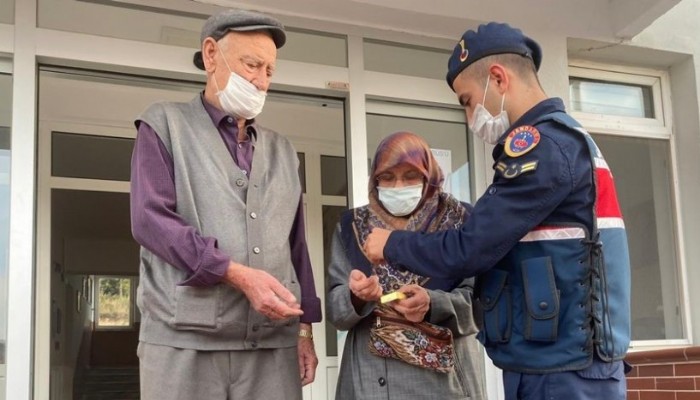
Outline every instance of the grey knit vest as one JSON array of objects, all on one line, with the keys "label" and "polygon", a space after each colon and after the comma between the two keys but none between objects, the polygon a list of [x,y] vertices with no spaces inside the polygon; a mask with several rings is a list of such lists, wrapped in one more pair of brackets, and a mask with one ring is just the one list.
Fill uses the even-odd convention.
[{"label": "grey knit vest", "polygon": [[[154,129],[173,159],[178,214],[202,235],[216,238],[219,249],[228,254],[233,261],[269,272],[301,299],[300,289],[291,260],[289,237],[295,217],[301,190],[297,172],[298,162],[295,150],[287,139],[277,133],[258,126],[251,172],[249,179],[234,162],[213,122],[203,106],[202,99],[198,96],[189,103],[158,103],[151,106],[139,118]],[[142,247],[137,302],[142,315],[140,340],[149,343],[196,350],[233,350],[290,347],[297,344],[298,320],[273,322],[254,310],[243,293],[223,283],[210,287],[177,286],[187,278],[183,271],[167,263],[146,249]]]}]

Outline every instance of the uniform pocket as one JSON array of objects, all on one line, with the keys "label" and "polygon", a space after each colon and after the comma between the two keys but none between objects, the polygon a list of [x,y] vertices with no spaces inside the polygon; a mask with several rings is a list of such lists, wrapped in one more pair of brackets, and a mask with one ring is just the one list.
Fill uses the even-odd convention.
[{"label": "uniform pocket", "polygon": [[531,341],[546,342],[552,342],[557,339],[559,312],[559,293],[557,289],[550,257],[539,257],[522,261],[521,266],[526,306],[527,311],[524,315],[524,338]]},{"label": "uniform pocket", "polygon": [[505,343],[509,341],[511,333],[512,323],[512,302],[510,292],[507,284],[508,272],[496,269],[492,269],[484,274],[479,279],[479,295],[478,299],[482,310],[482,330],[479,334],[481,339],[487,347],[490,344]]},{"label": "uniform pocket", "polygon": [[176,329],[183,330],[214,330],[218,328],[217,317],[219,306],[220,295],[218,286],[203,288],[184,286],[176,286],[175,291],[175,296],[176,308],[173,320],[173,325]]}]

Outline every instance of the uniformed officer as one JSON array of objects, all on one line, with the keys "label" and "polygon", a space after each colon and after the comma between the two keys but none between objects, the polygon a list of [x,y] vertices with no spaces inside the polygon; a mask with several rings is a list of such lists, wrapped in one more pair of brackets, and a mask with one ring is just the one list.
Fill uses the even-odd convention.
[{"label": "uniformed officer", "polygon": [[493,152],[495,174],[492,183],[475,205],[471,218],[460,229],[430,234],[375,229],[366,242],[365,250],[372,261],[386,260],[422,275],[443,278],[478,276],[477,313],[482,322],[479,337],[493,362],[503,370],[506,399],[624,399],[626,392],[623,361],[630,339],[630,271],[626,235],[610,170],[592,138],[566,113],[561,98],[547,98],[536,76],[543,56],[539,44],[508,25],[493,22],[465,32],[449,60],[447,80],[465,110],[470,129],[485,142],[496,145]]}]

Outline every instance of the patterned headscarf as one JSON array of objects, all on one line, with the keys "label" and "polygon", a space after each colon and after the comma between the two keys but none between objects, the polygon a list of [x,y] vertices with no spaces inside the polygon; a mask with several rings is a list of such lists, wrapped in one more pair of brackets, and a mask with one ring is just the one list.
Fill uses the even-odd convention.
[{"label": "patterned headscarf", "polygon": [[[364,243],[372,228],[376,227],[391,230],[401,229],[410,231],[431,232],[457,227],[462,223],[466,210],[455,198],[441,191],[444,176],[426,141],[416,134],[409,132],[397,132],[388,136],[379,144],[372,165],[369,182],[369,206],[356,208],[353,226],[359,246],[363,248]],[[414,212],[408,217],[396,217],[385,210],[378,198],[377,189],[377,176],[402,163],[408,164],[420,171],[425,178],[422,199]],[[413,273],[399,266],[382,263],[372,267],[374,273],[378,275],[384,292],[389,293],[407,284],[425,284],[428,279]]]},{"label": "patterned headscarf", "polygon": [[379,205],[377,190],[377,177],[392,168],[405,163],[417,169],[424,177],[423,202],[441,191],[441,187],[444,180],[444,176],[427,143],[423,138],[414,133],[404,131],[391,134],[382,140],[377,148],[370,172],[369,187],[370,205]]}]

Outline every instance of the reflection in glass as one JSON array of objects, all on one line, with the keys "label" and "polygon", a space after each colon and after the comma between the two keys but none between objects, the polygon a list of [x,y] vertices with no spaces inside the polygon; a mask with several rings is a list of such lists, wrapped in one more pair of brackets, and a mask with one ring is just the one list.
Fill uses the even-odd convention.
[{"label": "reflection in glass", "polygon": [[14,0],[0,0],[0,23],[13,24],[14,20]]},{"label": "reflection in glass", "polygon": [[683,337],[678,284],[678,260],[676,252],[675,223],[673,215],[672,182],[668,141],[625,137],[594,135],[596,142],[605,156],[613,174],[628,236],[632,271],[632,340],[647,340],[678,339]]},{"label": "reflection in glass", "polygon": [[450,55],[450,51],[417,46],[412,46],[404,44],[365,39],[363,46],[365,69],[372,71],[443,80],[446,61]]},{"label": "reflection in glass", "polygon": [[[341,206],[323,206],[323,234],[324,256],[325,263],[324,272],[324,289],[327,294],[329,289],[327,286],[328,266],[330,261],[331,253],[330,251],[332,238],[343,211],[347,210],[347,207]],[[333,325],[326,319],[326,356],[338,356],[337,339],[337,331]]]},{"label": "reflection in glass", "polygon": [[[177,2],[168,2],[167,6],[145,3],[158,3],[136,0],[39,0],[38,5],[38,22],[40,27],[50,29],[168,45],[192,49],[192,54],[201,47],[200,33],[205,20],[212,11],[212,7],[194,2],[180,2],[185,6],[179,6]],[[279,59],[342,67],[347,67],[347,42],[344,36],[287,28],[287,41],[278,54]],[[7,6],[0,0],[0,22],[11,22],[3,20]]]},{"label": "reflection in glass", "polygon": [[463,201],[471,202],[471,182],[468,158],[467,128],[464,123],[449,122],[373,114],[367,114],[367,133],[368,153],[372,159],[378,145],[383,138],[397,131],[410,131],[423,137],[431,148],[446,177],[445,181],[444,190],[451,193],[457,198]]},{"label": "reflection in glass", "polygon": [[299,165],[298,172],[300,183],[301,183],[302,193],[306,193],[306,171],[305,158],[305,154],[301,152],[297,152],[297,156],[299,160]]},{"label": "reflection in glass", "polygon": [[134,143],[133,139],[56,132],[52,132],[52,176],[125,181],[130,181],[130,161]]},{"label": "reflection in glass", "polygon": [[322,195],[347,196],[347,182],[346,161],[345,157],[327,156],[322,154],[321,159],[321,168],[322,190]]},{"label": "reflection in glass", "polygon": [[81,33],[132,40],[164,44],[174,46],[198,48],[201,29],[204,22],[205,16],[185,13],[179,13],[164,8],[152,7],[136,7],[128,1],[106,0],[39,0],[37,14],[39,27],[64,31]]},{"label": "reflection in glass", "polygon": [[644,118],[655,118],[653,105],[652,88],[648,86],[619,83],[580,78],[571,78],[569,87],[572,109],[576,111],[599,114]]},{"label": "reflection in glass", "polygon": [[287,41],[283,47],[279,49],[278,56],[279,59],[340,67],[347,67],[347,42],[345,36],[301,30],[291,29],[287,28]]}]

